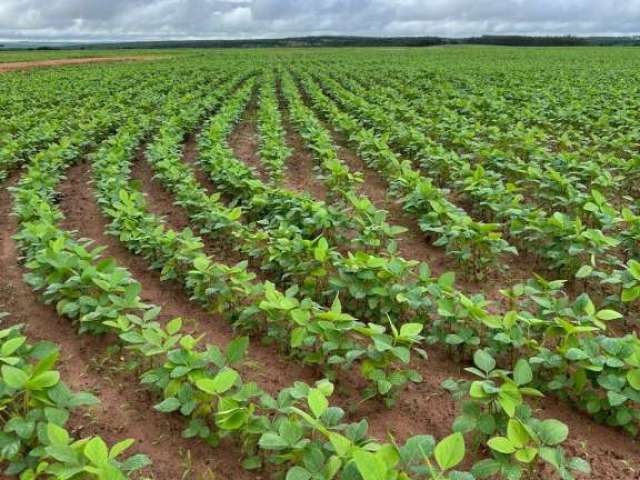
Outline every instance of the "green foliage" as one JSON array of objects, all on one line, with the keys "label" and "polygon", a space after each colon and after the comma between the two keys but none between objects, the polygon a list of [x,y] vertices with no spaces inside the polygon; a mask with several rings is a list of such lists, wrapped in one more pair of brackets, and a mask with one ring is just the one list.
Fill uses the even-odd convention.
[{"label": "green foliage", "polygon": [[75,408],[97,404],[99,399],[88,393],[83,392],[73,393],[60,379],[60,374],[55,367],[60,353],[55,345],[43,342],[31,345],[18,327],[11,327],[0,331],[0,360],[2,364],[0,380],[0,403],[3,415],[0,421],[0,458],[6,475],[20,475],[21,479],[33,479],[43,476],[74,479],[87,478],[102,479],[106,478],[121,479],[128,478],[128,473],[143,468],[151,463],[145,455],[135,455],[123,460],[116,458],[133,444],[133,440],[125,440],[116,444],[110,450],[100,436],[74,440],[64,426]]}]

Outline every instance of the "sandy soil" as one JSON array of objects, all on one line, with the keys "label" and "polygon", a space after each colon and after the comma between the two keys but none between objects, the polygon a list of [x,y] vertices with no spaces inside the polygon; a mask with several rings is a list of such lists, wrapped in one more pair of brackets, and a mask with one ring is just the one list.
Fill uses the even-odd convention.
[{"label": "sandy soil", "polygon": [[118,56],[116,57],[95,57],[77,58],[61,59],[43,60],[16,62],[0,63],[0,73],[18,70],[26,70],[34,68],[51,67],[70,65],[86,64],[91,63],[117,62],[122,61],[131,61],[154,60],[162,57],[152,56]]}]

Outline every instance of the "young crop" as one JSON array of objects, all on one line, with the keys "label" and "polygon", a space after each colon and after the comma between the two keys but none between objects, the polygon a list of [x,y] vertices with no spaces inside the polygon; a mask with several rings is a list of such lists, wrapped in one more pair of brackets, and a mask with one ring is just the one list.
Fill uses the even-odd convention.
[{"label": "young crop", "polygon": [[486,478],[498,474],[505,478],[516,479],[531,475],[538,464],[546,463],[553,467],[563,479],[574,479],[573,472],[590,473],[589,464],[580,457],[567,458],[561,446],[568,436],[568,427],[556,419],[540,420],[534,417],[526,399],[530,397],[541,397],[542,393],[528,385],[533,381],[533,371],[526,359],[519,359],[512,372],[499,369],[494,358],[484,350],[477,350],[474,356],[474,366],[466,369],[469,373],[481,379],[470,382],[447,380],[443,386],[452,391],[456,398],[465,399],[462,406],[462,415],[457,418],[453,426],[454,431],[471,434],[475,448],[486,443],[495,458],[482,460],[474,465],[471,472],[478,478]]},{"label": "young crop", "polygon": [[76,439],[64,428],[73,410],[85,406],[95,405],[99,399],[86,392],[72,392],[60,379],[60,372],[55,368],[60,352],[54,344],[43,342],[31,345],[19,326],[0,330],[0,404],[2,408],[2,416],[0,420],[0,460],[3,464],[5,474],[28,480],[45,477],[72,479],[89,478],[100,480],[109,478],[115,480],[128,478],[129,473],[145,467],[151,463],[145,455],[135,455],[125,459],[118,459],[135,442],[129,439],[119,442],[110,449],[100,436]]},{"label": "young crop", "polygon": [[[233,445],[244,468],[282,480],[393,480],[557,477],[570,480],[590,471],[586,461],[568,454],[568,426],[553,418],[539,418],[537,407],[543,395],[551,395],[595,421],[637,435],[640,423],[640,342],[633,331],[640,298],[638,104],[632,52],[550,52],[498,51],[345,51],[324,53],[250,52],[240,55],[180,54],[164,61],[3,76],[0,103],[0,181],[18,175],[11,192],[18,229],[15,236],[28,285],[83,335],[102,335],[149,393],[150,408],[184,420],[183,436],[214,446]],[[70,392],[59,379],[54,345],[31,345],[19,327],[0,331],[0,457],[7,474],[25,478],[126,478],[148,463],[144,456],[127,457],[130,439],[110,445],[98,436],[80,439],[64,426],[74,407],[93,404],[93,396]],[[109,224],[106,230],[165,280],[186,289],[193,302],[229,321],[236,336],[225,348],[207,343],[188,320],[168,319],[141,298],[142,286],[100,246],[63,229],[61,202],[72,202],[56,190],[69,165],[88,160],[93,174],[92,190]],[[360,400],[396,408],[421,390],[413,387],[429,369],[425,350],[435,345],[466,369],[465,379],[445,382],[457,402],[457,419],[438,441],[429,435],[379,441],[369,435]],[[301,364],[320,381],[294,384],[270,394],[250,381],[249,338],[270,344],[284,359]],[[443,250],[456,271],[433,274],[427,264],[414,260],[400,228],[380,206],[394,201],[414,220],[425,241]],[[132,179],[133,161],[149,162],[158,180],[191,221],[187,228],[173,230],[152,209],[140,183]],[[289,188],[288,168],[297,168],[290,136],[299,134],[316,167],[299,174],[323,182],[327,202]],[[235,155],[232,132],[242,122],[242,130],[256,128],[260,166],[249,165]],[[365,165],[344,152],[341,133]],[[458,287],[456,275],[472,283],[469,289]],[[255,125],[244,122],[256,103]],[[511,266],[517,283],[505,283]],[[595,477],[602,464],[592,455]]]}]

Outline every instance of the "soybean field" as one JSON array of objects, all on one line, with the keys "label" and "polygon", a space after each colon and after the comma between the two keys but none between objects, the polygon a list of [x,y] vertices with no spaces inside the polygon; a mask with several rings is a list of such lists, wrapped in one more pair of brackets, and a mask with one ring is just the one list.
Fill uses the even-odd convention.
[{"label": "soybean field", "polygon": [[0,465],[7,479],[258,479],[309,480],[640,479],[640,50],[632,48],[528,48],[449,46],[425,48],[244,49],[0,54],[0,268],[0,433]]}]

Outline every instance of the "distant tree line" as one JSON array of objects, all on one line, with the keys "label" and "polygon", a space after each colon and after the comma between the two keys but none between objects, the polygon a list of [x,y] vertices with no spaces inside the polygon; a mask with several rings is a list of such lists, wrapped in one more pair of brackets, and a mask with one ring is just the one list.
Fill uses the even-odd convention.
[{"label": "distant tree line", "polygon": [[298,37],[277,39],[215,40],[162,41],[127,42],[104,44],[90,44],[81,46],[87,49],[119,48],[130,49],[179,48],[255,48],[278,47],[284,48],[289,47],[362,47],[385,46],[398,46],[421,47],[445,44],[448,40],[437,37],[388,37],[382,38],[370,37],[326,36],[324,37]]},{"label": "distant tree line", "polygon": [[429,36],[415,37],[368,37],[334,36],[298,37],[278,39],[207,40],[191,40],[126,42],[53,45],[44,44],[37,46],[23,47],[7,45],[0,47],[4,49],[37,50],[51,50],[80,49],[84,50],[103,49],[165,49],[188,48],[258,48],[277,47],[281,48],[296,47],[421,47],[456,44],[466,44],[537,47],[566,46],[640,46],[640,36],[608,37],[544,36],[500,35],[486,35],[478,37],[458,38],[446,38]]},{"label": "distant tree line", "polygon": [[509,35],[484,35],[486,36],[468,38],[463,40],[463,43],[488,45],[519,46],[533,46],[537,47],[556,46],[587,46],[591,45],[590,41],[585,37],[565,36],[531,36]]}]

